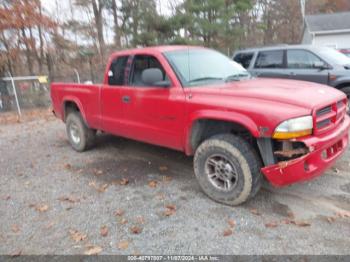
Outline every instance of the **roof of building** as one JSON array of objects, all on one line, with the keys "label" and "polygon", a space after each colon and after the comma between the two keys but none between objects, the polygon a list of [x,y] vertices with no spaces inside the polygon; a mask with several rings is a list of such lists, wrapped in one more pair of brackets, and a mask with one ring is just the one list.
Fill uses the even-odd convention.
[{"label": "roof of building", "polygon": [[350,31],[350,12],[342,12],[340,13],[322,14],[312,15],[308,15],[305,17],[306,27],[307,25],[309,31],[312,32],[320,32],[345,31]]}]

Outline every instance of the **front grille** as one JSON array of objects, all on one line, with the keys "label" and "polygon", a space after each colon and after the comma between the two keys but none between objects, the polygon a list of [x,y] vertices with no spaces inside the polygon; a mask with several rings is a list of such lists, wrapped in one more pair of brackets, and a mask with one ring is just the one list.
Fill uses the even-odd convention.
[{"label": "front grille", "polygon": [[347,101],[345,100],[341,100],[334,103],[326,106],[317,110],[315,116],[315,122],[316,132],[321,133],[326,131],[338,125],[344,120],[346,113],[346,105]]},{"label": "front grille", "polygon": [[332,111],[332,106],[328,106],[323,108],[319,110],[318,110],[316,114],[318,117],[326,114]]}]

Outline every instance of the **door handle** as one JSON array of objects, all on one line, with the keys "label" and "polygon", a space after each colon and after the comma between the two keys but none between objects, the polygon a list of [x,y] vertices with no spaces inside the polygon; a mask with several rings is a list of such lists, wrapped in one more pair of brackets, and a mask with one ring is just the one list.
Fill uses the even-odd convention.
[{"label": "door handle", "polygon": [[124,96],[123,95],[122,100],[124,103],[129,103],[131,99],[130,100],[130,96]]},{"label": "door handle", "polygon": [[296,73],[295,72],[291,72],[290,75],[291,76],[296,76]]}]

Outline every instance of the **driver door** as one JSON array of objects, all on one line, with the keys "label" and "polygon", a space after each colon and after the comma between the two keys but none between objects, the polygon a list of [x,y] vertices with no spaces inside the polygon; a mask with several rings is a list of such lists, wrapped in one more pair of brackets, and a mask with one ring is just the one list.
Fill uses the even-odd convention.
[{"label": "driver door", "polygon": [[[170,81],[162,63],[166,63],[163,57],[159,59],[152,55],[142,54],[134,56],[131,69],[128,86],[121,89],[121,97],[123,105],[123,118],[124,126],[128,129],[127,136],[130,138],[176,149],[182,149],[183,145],[182,141],[183,135],[183,125],[185,105],[185,96],[182,87],[176,86]],[[156,68],[160,69],[163,75],[163,81],[168,81],[169,85],[165,87],[148,85],[143,82],[142,77],[142,72],[150,68]]]}]

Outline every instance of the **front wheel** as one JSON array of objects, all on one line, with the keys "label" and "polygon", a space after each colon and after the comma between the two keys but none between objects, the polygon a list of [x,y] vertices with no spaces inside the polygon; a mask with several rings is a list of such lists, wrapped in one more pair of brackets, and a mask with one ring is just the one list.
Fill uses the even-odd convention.
[{"label": "front wheel", "polygon": [[260,189],[262,181],[262,176],[260,172],[260,162],[254,150],[246,141],[239,137],[229,134],[215,136],[203,142],[196,151],[194,158],[194,171],[197,179],[202,189],[209,197],[218,202],[234,206],[242,203],[255,195]]},{"label": "front wheel", "polygon": [[94,144],[96,133],[96,131],[87,127],[79,112],[72,112],[67,116],[66,123],[66,130],[69,141],[74,150],[79,151],[77,152],[82,152],[88,149]]},{"label": "front wheel", "polygon": [[349,87],[345,87],[340,90],[342,91],[346,94],[349,104],[350,102],[350,85]]}]

